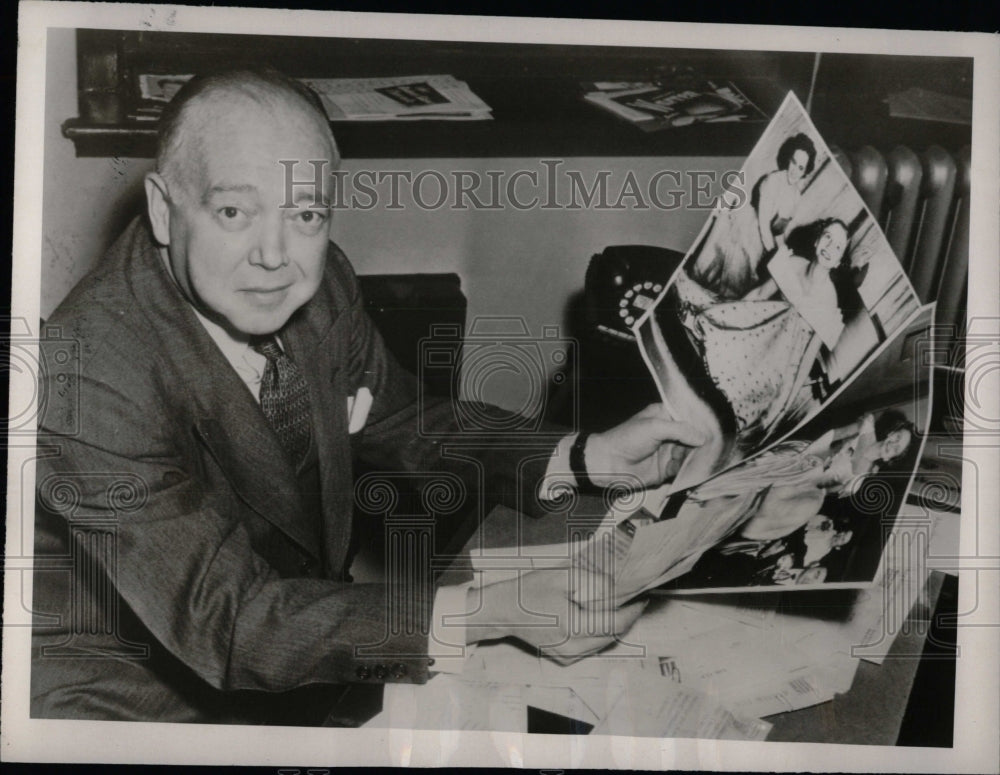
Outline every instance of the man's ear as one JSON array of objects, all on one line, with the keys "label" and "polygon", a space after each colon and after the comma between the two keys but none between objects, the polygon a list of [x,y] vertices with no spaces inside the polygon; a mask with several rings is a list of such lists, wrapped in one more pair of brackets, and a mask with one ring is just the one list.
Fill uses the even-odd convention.
[{"label": "man's ear", "polygon": [[144,182],[147,204],[148,214],[154,237],[161,246],[168,246],[170,242],[169,232],[170,212],[169,196],[166,182],[158,172],[149,172],[145,177]]}]

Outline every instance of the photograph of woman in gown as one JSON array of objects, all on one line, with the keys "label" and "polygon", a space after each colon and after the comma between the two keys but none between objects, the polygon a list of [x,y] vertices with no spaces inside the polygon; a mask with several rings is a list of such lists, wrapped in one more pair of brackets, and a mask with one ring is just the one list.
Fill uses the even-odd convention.
[{"label": "photograph of woman in gown", "polygon": [[[900,461],[913,458],[920,441],[912,423],[898,409],[886,409],[876,417],[869,413],[852,423],[828,431],[811,442],[804,440],[784,441],[758,457],[707,482],[690,492],[676,518],[712,519],[710,512],[732,514],[730,535],[703,553],[685,574],[669,584],[672,589],[770,585],[795,583],[805,569],[825,568],[823,560],[862,534],[863,522],[879,519],[858,505],[853,497],[869,482]],[[803,577],[817,584],[820,571],[814,570]]]},{"label": "photograph of woman in gown", "polygon": [[796,255],[783,243],[767,265],[768,278],[736,300],[726,300],[703,286],[683,271],[678,273],[665,311],[674,310],[692,344],[700,355],[705,370],[731,407],[742,448],[764,444],[789,417],[799,417],[814,401],[809,375],[823,345],[833,351],[845,325],[831,271],[850,263],[848,227],[838,219],[826,219],[813,225],[818,235],[806,256]]},{"label": "photograph of woman in gown", "polygon": [[688,457],[670,492],[691,488],[780,441],[815,416],[865,369],[864,364],[892,343],[901,328],[917,317],[920,301],[878,223],[794,96],[790,94],[739,171],[752,189],[740,194],[738,202],[724,195],[685,258],[651,308],[644,310],[632,329],[667,412],[699,426],[709,441]]},{"label": "photograph of woman in gown", "polygon": [[738,299],[760,282],[759,271],[783,244],[786,231],[794,216],[806,184],[815,167],[817,151],[813,142],[805,133],[796,133],[782,143],[777,154],[777,169],[762,175],[751,188],[750,201],[752,214],[740,207],[721,212],[716,228],[720,236],[711,248],[702,252],[691,268],[691,273],[700,285],[711,290],[721,298]]}]

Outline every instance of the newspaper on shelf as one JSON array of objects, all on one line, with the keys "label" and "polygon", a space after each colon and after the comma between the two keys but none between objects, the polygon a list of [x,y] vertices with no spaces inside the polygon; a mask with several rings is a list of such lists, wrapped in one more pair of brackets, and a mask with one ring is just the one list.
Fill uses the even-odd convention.
[{"label": "newspaper on shelf", "polygon": [[[299,79],[317,93],[330,121],[385,121],[430,119],[439,120],[486,120],[492,118],[491,108],[471,90],[468,84],[449,75],[416,75],[396,77],[328,79]],[[140,74],[138,79],[141,102],[132,115],[137,120],[155,120],[183,85],[194,76],[188,74]]]},{"label": "newspaper on shelf", "polygon": [[674,82],[598,82],[588,85],[591,89],[584,94],[584,99],[611,113],[632,123],[645,131],[682,127],[700,123],[739,122],[763,121],[766,116],[730,81],[687,78]]},{"label": "newspaper on shelf", "polygon": [[344,79],[303,79],[320,97],[329,118],[333,121],[374,121],[431,119],[442,120],[483,120],[492,118],[491,108],[471,90],[468,84],[449,75],[415,75],[402,77]]}]

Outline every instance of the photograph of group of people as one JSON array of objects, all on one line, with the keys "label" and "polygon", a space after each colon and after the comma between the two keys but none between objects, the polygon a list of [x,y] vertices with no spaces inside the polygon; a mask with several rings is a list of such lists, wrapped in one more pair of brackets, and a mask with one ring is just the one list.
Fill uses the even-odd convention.
[{"label": "photograph of group of people", "polygon": [[930,328],[933,308],[927,305],[904,329],[905,335],[880,352],[870,367],[872,374],[850,384],[804,427],[758,456],[716,476],[688,492],[673,497],[684,500],[671,519],[711,519],[713,514],[727,514],[728,526],[725,538],[690,558],[662,589],[694,591],[802,587],[835,584],[849,587],[872,582],[889,535],[910,488],[922,448],[931,397],[929,369],[906,355],[904,340]]},{"label": "photograph of group of people", "polygon": [[653,307],[635,324],[638,342],[664,400],[676,416],[694,419],[714,439],[689,461],[676,486],[688,487],[768,448],[818,414],[829,401],[915,313],[920,303],[900,264],[869,210],[793,95],[789,95],[741,170],[747,191],[724,198],[682,264]]}]

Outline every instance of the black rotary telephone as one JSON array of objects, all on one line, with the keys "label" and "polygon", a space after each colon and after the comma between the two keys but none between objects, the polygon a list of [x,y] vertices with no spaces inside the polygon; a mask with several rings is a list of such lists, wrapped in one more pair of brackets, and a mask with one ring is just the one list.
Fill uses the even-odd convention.
[{"label": "black rotary telephone", "polygon": [[588,323],[597,334],[609,340],[633,343],[635,339],[631,329],[647,309],[652,306],[683,259],[685,254],[666,248],[643,245],[608,246],[603,252],[592,257],[586,274],[585,285],[586,308]]}]

